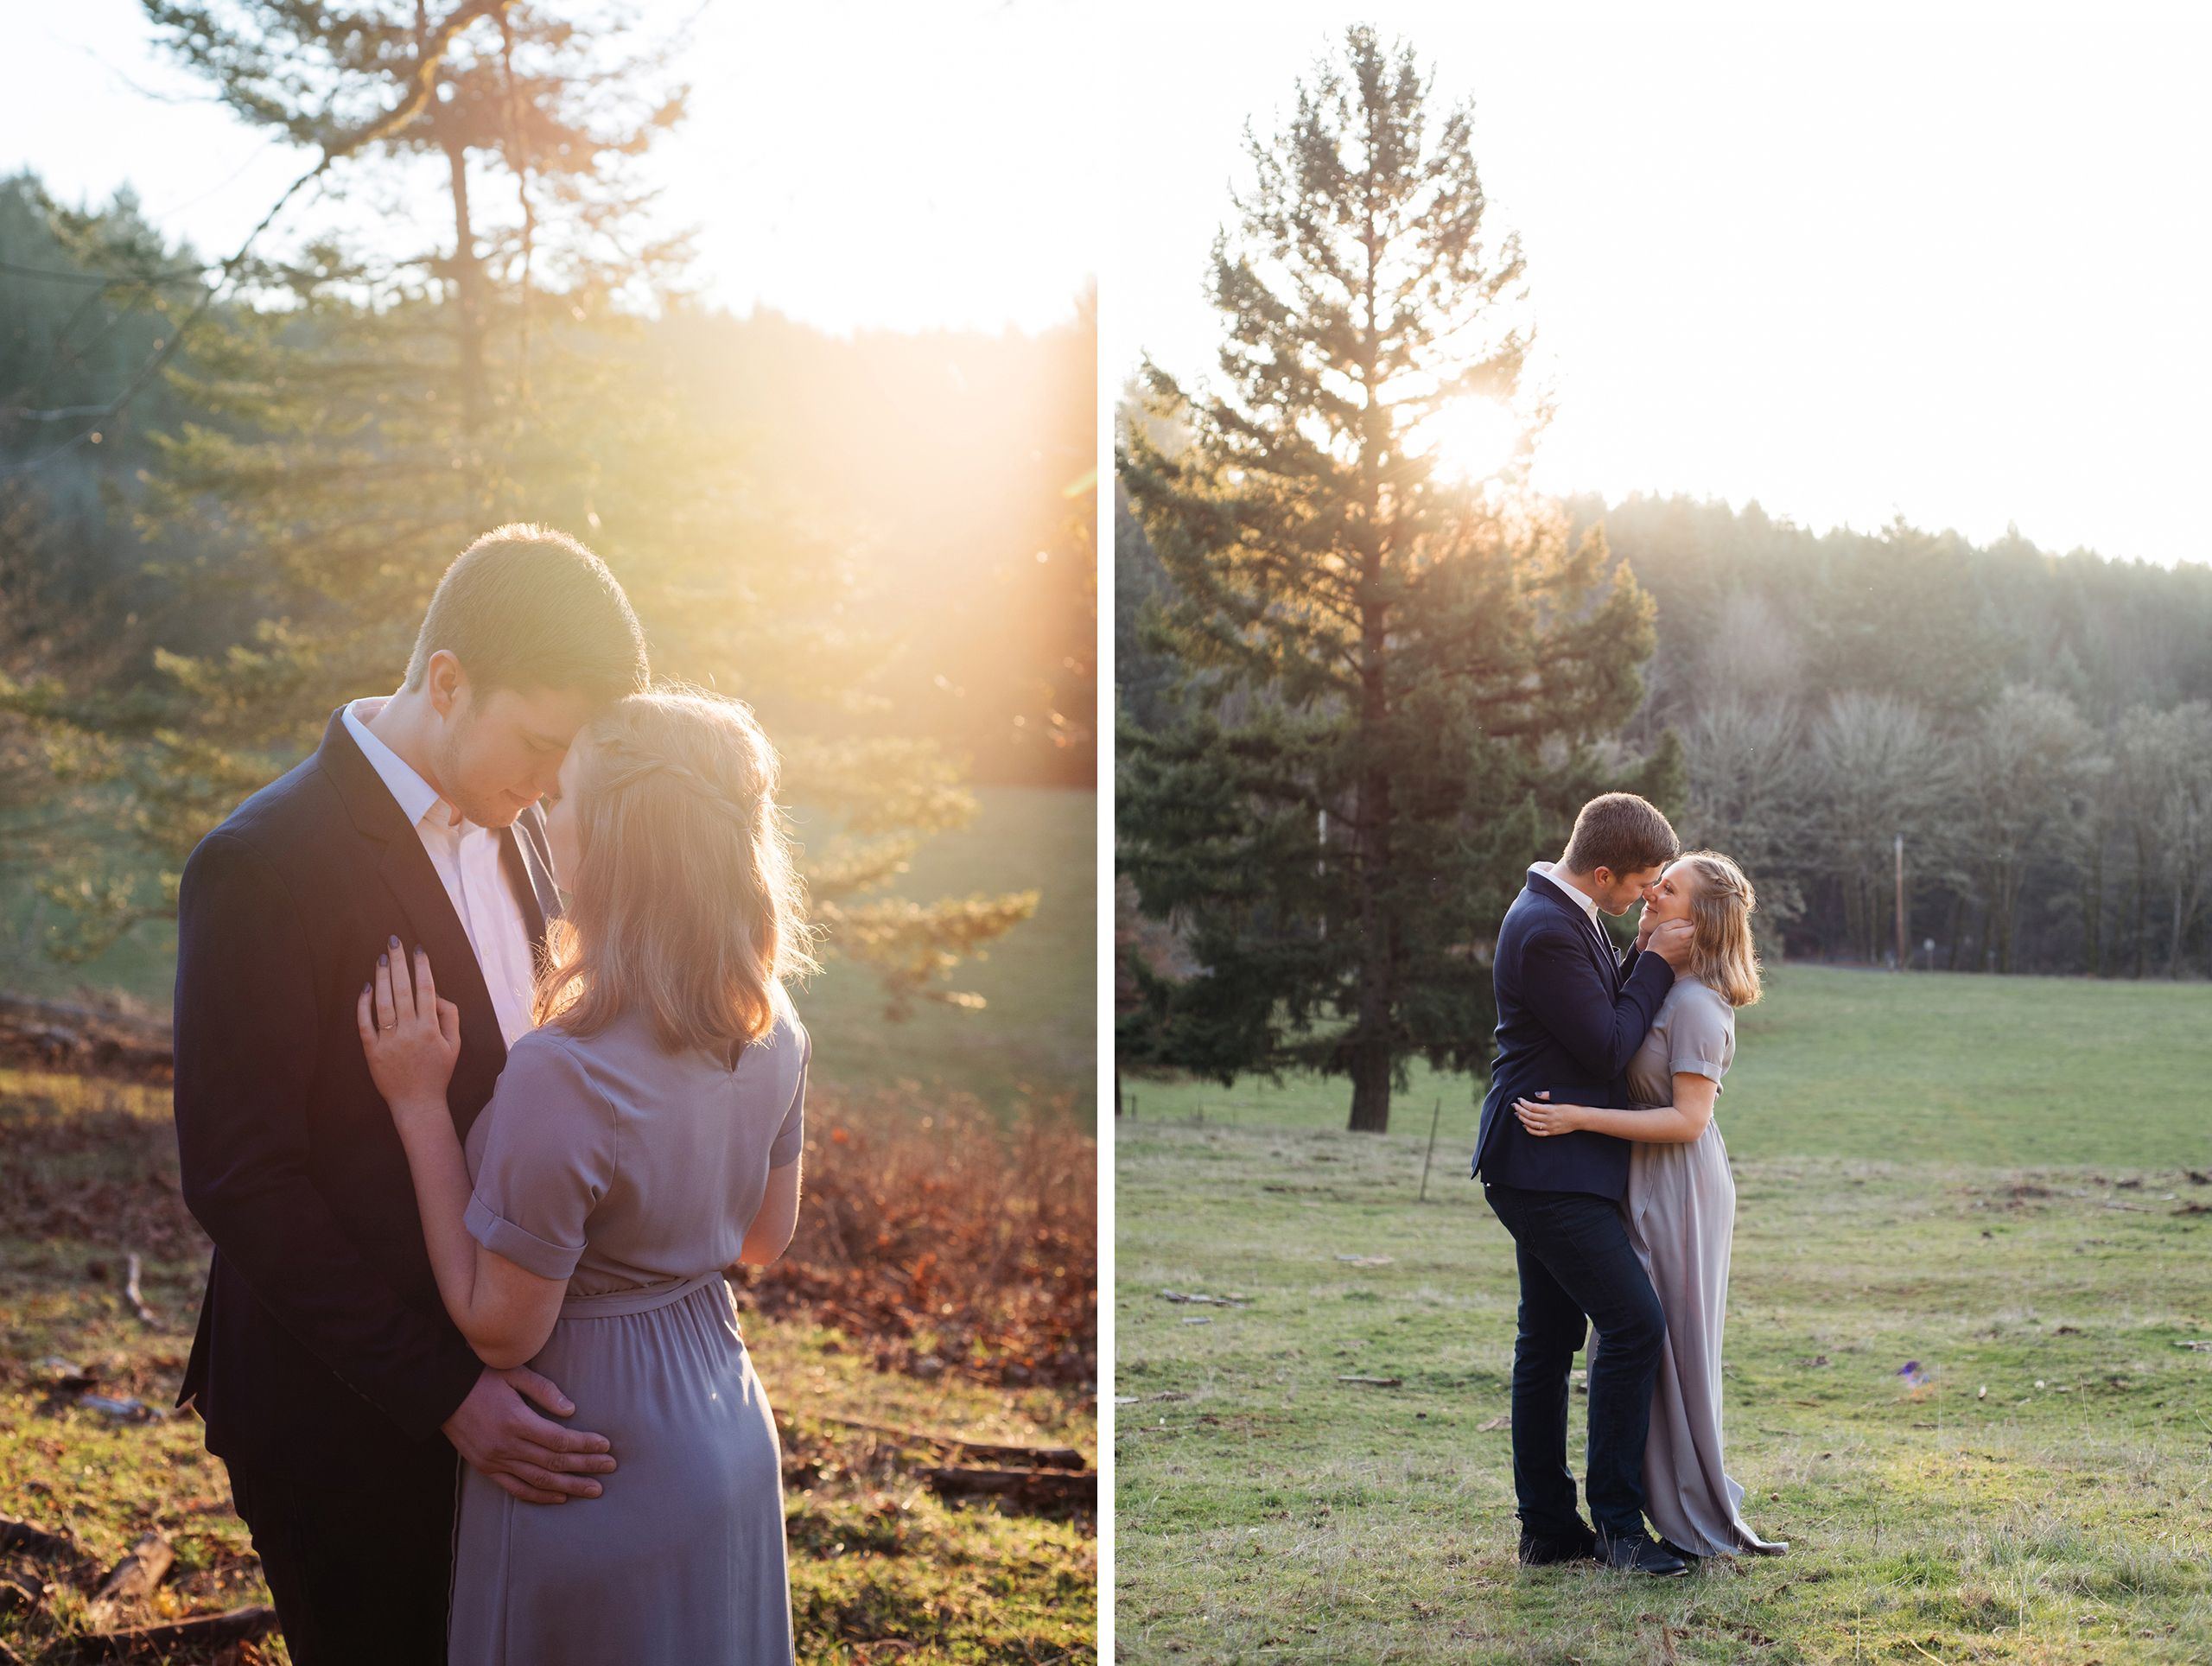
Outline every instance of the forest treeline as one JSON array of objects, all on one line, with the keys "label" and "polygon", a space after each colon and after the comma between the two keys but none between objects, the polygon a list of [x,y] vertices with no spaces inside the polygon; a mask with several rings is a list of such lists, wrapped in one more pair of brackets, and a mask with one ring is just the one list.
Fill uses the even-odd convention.
[{"label": "forest treeline", "polygon": [[[2212,863],[2212,567],[2111,560],[2085,550],[2054,555],[2013,532],[1988,545],[1897,522],[1877,531],[1813,531],[1749,505],[1635,495],[1616,504],[1583,496],[1567,503],[1578,531],[1601,525],[1608,546],[1656,601],[1657,646],[1643,668],[1645,696],[1622,738],[1648,751],[1669,730],[1681,744],[1687,791],[1675,809],[1684,839],[1731,851],[1755,875],[1781,948],[1790,956],[1886,964],[1895,952],[1895,839],[1904,838],[1908,946],[1915,964],[1955,970],[2148,976],[2202,976],[2212,965],[2205,897]],[[1116,525],[1118,679],[1123,720],[1145,729],[1170,725],[1177,709],[1175,661],[1141,643],[1138,615],[1171,582],[1126,507]]]}]

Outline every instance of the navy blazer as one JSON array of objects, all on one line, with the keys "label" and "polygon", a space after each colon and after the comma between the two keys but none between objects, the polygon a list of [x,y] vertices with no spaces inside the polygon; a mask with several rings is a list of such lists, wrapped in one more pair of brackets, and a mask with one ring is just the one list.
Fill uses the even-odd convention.
[{"label": "navy blazer", "polygon": [[[215,1246],[197,1331],[177,1403],[195,1402],[216,1454],[306,1478],[372,1478],[410,1449],[424,1456],[484,1367],[446,1314],[428,1257],[405,1152],[365,1062],[357,1028],[356,997],[391,936],[428,950],[439,991],[461,1008],[461,1049],[448,1096],[457,1129],[464,1137],[505,1065],[505,1044],[473,949],[418,835],[346,728],[339,711],[313,755],[247,800],[194,849],[181,877],[175,1016],[175,1108],[183,1199]],[[501,836],[504,866],[537,944],[558,906],[541,811],[533,805]]]},{"label": "navy blazer", "polygon": [[1632,952],[1620,963],[1580,906],[1562,886],[1533,874],[1501,925],[1492,966],[1497,1016],[1496,1054],[1471,1170],[1490,1182],[1534,1191],[1585,1192],[1619,1200],[1626,1192],[1630,1142],[1586,1129],[1541,1139],[1529,1134],[1512,1110],[1514,1102],[1548,1089],[1558,1102],[1619,1107],[1630,1103],[1624,1073],[1675,976],[1659,955]]}]

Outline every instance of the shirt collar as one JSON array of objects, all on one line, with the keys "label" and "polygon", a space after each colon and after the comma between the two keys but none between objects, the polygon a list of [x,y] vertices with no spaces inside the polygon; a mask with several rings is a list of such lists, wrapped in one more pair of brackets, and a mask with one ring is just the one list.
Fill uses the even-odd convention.
[{"label": "shirt collar", "polygon": [[[437,828],[447,829],[452,820],[449,811],[432,817],[429,812],[443,804],[439,793],[410,766],[369,729],[359,709],[365,704],[379,703],[358,700],[345,706],[342,717],[349,733],[411,824],[421,824],[428,817]],[[474,824],[465,821],[451,831],[462,836],[474,830]]]},{"label": "shirt collar", "polygon": [[1596,900],[1555,870],[1555,864],[1549,861],[1539,861],[1529,864],[1529,874],[1544,878],[1578,903],[1593,925],[1598,924],[1599,909]]}]

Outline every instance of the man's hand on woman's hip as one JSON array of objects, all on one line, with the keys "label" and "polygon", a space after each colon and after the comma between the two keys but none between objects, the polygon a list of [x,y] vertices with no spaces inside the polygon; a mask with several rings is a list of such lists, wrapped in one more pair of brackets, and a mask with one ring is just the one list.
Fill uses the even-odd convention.
[{"label": "man's hand on woman's hip", "polygon": [[567,1428],[539,1415],[528,1402],[533,1401],[558,1417],[573,1415],[574,1406],[553,1383],[524,1366],[502,1370],[486,1368],[462,1403],[442,1426],[443,1434],[467,1463],[520,1501],[544,1504],[563,1504],[570,1497],[596,1497],[602,1489],[591,1477],[613,1472],[617,1466],[607,1440],[600,1434]]}]

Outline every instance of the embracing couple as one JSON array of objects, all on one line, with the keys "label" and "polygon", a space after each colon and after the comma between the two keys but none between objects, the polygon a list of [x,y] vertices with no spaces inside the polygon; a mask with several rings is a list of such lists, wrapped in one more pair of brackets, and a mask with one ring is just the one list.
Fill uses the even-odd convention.
[{"label": "embracing couple", "polygon": [[[1751,935],[1753,890],[1734,862],[1713,851],[1682,852],[1665,816],[1635,794],[1612,793],[1584,806],[1561,858],[1534,864],[1497,936],[1493,968],[1498,1021],[1492,1081],[1484,1103],[1472,1169],[1516,1248],[1521,1297],[1510,1394],[1510,1429],[1522,1563],[1533,1566],[1589,1560],[1649,1575],[1683,1574],[1697,1557],[1786,1552],[1787,1543],[1763,1540],[1741,1517],[1742,1490],[1723,1467],[1720,1357],[1736,1193],[1713,1109],[1734,1052],[1734,1010],[1759,998],[1759,971]],[[1582,1520],[1566,1456],[1572,1359],[1590,1332],[1586,1489],[1592,1525]],[[1623,956],[1599,920],[1642,900],[1636,947]]]},{"label": "embracing couple", "polygon": [[779,1257],[796,1227],[809,1042],[782,985],[810,963],[770,746],[743,704],[694,690],[650,687],[642,633],[620,585],[593,554],[556,531],[516,525],[480,538],[443,575],[397,693],[339,708],[313,755],[245,802],[195,849],[181,880],[175,1103],[184,1198],[215,1249],[180,1403],[195,1403],[262,1561],[293,1661],[402,1666],[791,1660],[779,1438],[741,1335],[724,1269]]}]

